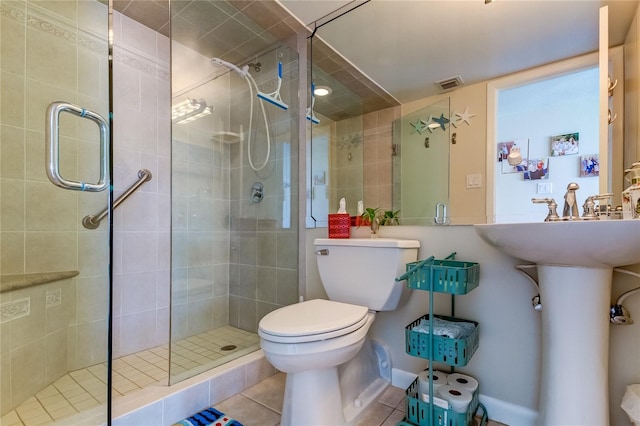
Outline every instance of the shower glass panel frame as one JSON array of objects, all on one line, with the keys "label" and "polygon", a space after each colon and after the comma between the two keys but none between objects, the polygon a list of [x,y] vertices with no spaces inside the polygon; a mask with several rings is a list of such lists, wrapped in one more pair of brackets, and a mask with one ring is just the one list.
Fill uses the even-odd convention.
[{"label": "shower glass panel frame", "polygon": [[[220,59],[234,66],[212,64],[211,56],[172,40],[172,104],[177,116],[177,105],[189,103],[206,112],[192,121],[182,122],[182,116],[172,121],[171,328],[169,383],[173,384],[259,349],[258,324],[262,317],[273,310],[298,301],[298,101],[298,53],[287,46],[277,43],[251,56],[251,60],[235,63],[221,55]],[[257,90],[271,94],[278,88],[278,63],[282,63],[281,97],[288,106],[287,111],[257,97]],[[252,78],[245,78],[233,66],[246,70]]]},{"label": "shower glass panel frame", "polygon": [[[48,106],[54,102],[66,102],[90,113],[59,113],[59,127],[52,132],[58,135],[59,174],[69,181],[99,182],[101,163],[110,171],[111,162],[101,158],[100,132],[94,121],[85,118],[93,112],[106,120],[103,129],[109,133],[111,112],[110,7],[99,1],[38,2],[22,0],[0,1],[0,376],[0,424],[28,424],[63,421],[73,422],[73,416],[90,414],[103,423],[110,424],[111,400],[111,214],[112,192],[107,179],[106,189],[97,192],[63,189],[48,180],[45,158],[47,147],[45,124]],[[81,223],[83,217],[106,208],[110,213],[96,230],[85,229]]]}]

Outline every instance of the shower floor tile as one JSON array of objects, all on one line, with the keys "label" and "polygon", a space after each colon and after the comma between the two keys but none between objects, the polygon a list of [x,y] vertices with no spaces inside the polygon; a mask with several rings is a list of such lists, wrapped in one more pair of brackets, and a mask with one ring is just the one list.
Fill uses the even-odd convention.
[{"label": "shower floor tile", "polygon": [[[106,383],[107,367],[105,362],[68,373],[4,416],[0,420],[0,426],[22,426],[53,425],[78,413],[104,404],[106,400]],[[183,374],[187,377],[194,371],[201,372],[253,351],[259,348],[259,338],[256,334],[228,326],[226,326],[172,343],[174,351],[171,357],[172,374],[178,377]],[[168,383],[169,345],[163,345],[118,358],[113,360],[112,391],[113,398],[118,398],[159,382]],[[235,345],[236,349],[228,351],[220,349],[227,345]]]}]

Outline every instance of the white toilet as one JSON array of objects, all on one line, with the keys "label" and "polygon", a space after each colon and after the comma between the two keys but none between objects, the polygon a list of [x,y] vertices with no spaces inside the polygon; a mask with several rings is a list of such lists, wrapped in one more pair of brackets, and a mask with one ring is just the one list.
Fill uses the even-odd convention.
[{"label": "white toilet", "polygon": [[384,346],[365,338],[377,312],[393,310],[406,300],[409,292],[404,282],[396,282],[395,278],[404,273],[406,263],[416,261],[420,241],[384,238],[324,239],[314,240],[321,281],[330,300],[315,299],[284,307],[267,314],[259,323],[259,333],[264,354],[275,368],[287,374],[281,421],[282,426],[333,426],[353,424],[366,407],[388,386],[390,379],[390,359]]}]

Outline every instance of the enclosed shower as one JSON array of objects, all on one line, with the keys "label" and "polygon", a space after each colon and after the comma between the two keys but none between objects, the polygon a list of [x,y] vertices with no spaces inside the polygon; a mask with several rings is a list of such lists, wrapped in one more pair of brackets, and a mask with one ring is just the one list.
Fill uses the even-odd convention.
[{"label": "enclosed shower", "polygon": [[[254,22],[264,4],[240,10],[236,2],[119,2],[111,15],[106,1],[0,1],[0,424],[23,425],[77,421],[88,416],[104,424],[113,409],[120,413],[122,401],[151,385],[168,386],[258,349],[257,323],[266,312],[298,300],[298,52]],[[280,85],[279,93],[290,108],[283,110],[250,93],[242,77],[210,62],[215,57],[249,68],[260,92],[270,94]],[[59,175],[81,190],[66,190],[51,182],[46,152],[55,154]],[[103,181],[100,172],[106,163],[106,190],[89,193],[90,184]],[[47,110],[55,111],[55,131],[47,131]],[[50,132],[58,137],[55,150],[48,146]],[[103,130],[91,117],[99,117],[107,123]],[[105,136],[109,142],[107,150],[100,149]]]},{"label": "enclosed shower", "polygon": [[[179,380],[258,348],[257,323],[268,312],[298,300],[297,136],[298,129],[296,103],[298,73],[297,54],[286,46],[276,45],[242,63],[235,64],[220,58],[195,54],[191,49],[174,41],[172,48],[174,106],[195,98],[212,111],[192,121],[174,118],[172,128],[172,295],[171,382]],[[275,90],[293,106],[287,108],[265,101],[260,95]],[[261,63],[260,68],[249,67],[248,63]],[[191,67],[184,70],[188,58]]]}]

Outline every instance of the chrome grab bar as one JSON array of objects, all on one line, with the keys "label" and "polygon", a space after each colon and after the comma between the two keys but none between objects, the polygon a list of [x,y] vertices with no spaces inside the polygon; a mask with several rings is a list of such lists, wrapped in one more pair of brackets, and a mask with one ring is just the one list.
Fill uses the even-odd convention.
[{"label": "chrome grab bar", "polygon": [[[48,145],[46,151],[46,170],[49,180],[54,184],[64,189],[93,192],[99,192],[109,188],[108,164],[109,166],[109,125],[103,117],[96,113],[66,102],[52,102],[47,109],[47,117],[45,125],[45,137]],[[60,173],[59,140],[59,128],[60,114],[63,112],[67,112],[82,118],[86,118],[92,121],[99,127],[100,135],[100,173],[98,182],[94,183],[89,183],[82,181],[77,182],[63,178]]]},{"label": "chrome grab bar", "polygon": [[[152,173],[146,169],[141,169],[138,173],[138,180],[113,202],[113,210],[117,207],[125,200],[142,185],[146,182],[152,180]],[[82,223],[85,228],[90,229],[95,229],[99,227],[101,221],[107,214],[109,208],[106,208],[96,215],[88,215],[83,218]]]}]

